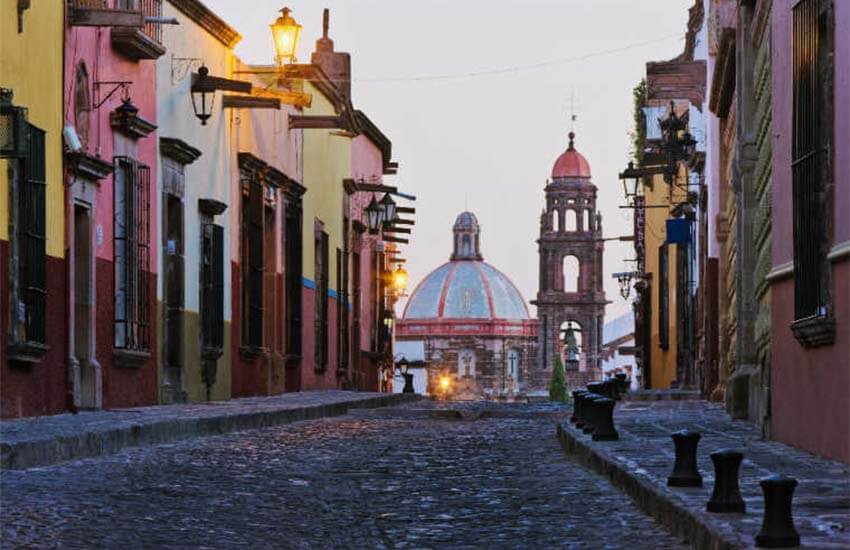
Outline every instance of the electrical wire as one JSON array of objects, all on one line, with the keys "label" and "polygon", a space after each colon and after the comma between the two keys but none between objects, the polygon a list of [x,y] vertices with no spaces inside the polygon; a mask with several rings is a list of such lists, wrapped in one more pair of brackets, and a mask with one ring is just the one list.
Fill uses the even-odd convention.
[{"label": "electrical wire", "polygon": [[579,56],[552,59],[536,63],[476,71],[427,75],[422,75],[399,77],[352,79],[354,82],[365,83],[383,83],[429,81],[454,80],[496,75],[508,74],[563,64],[571,63],[618,53],[640,47],[665,41],[675,37],[684,40],[684,36],[680,33],[675,33],[658,38],[634,43],[611,49],[593,52]]}]

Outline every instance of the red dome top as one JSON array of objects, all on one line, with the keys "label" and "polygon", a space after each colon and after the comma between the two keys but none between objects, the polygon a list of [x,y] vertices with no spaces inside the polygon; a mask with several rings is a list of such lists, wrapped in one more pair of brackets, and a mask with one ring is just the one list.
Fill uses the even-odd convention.
[{"label": "red dome top", "polygon": [[559,156],[554,165],[552,171],[552,178],[578,177],[587,178],[591,178],[591,173],[589,164],[585,157],[575,150],[574,145],[574,133],[570,131],[569,136],[570,140],[567,150]]}]

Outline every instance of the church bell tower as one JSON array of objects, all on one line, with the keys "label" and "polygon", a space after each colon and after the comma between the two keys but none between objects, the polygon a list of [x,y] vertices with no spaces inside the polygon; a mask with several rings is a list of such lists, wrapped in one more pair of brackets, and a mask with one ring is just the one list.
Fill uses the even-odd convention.
[{"label": "church bell tower", "polygon": [[603,258],[602,217],[596,207],[597,187],[592,183],[589,163],[575,148],[575,134],[570,131],[568,149],[556,160],[545,188],[545,206],[540,219],[540,236],[537,241],[539,253],[539,286],[536,300],[532,302],[537,306],[539,324],[538,349],[540,378],[549,381],[557,357],[564,363],[567,386],[574,389],[602,376],[601,364],[602,334],[606,301],[603,286]]}]

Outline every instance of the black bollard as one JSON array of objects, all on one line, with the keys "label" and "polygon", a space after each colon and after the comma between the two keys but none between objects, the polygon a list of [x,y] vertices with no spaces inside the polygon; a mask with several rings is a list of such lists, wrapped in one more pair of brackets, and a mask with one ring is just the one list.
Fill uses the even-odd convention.
[{"label": "black bollard", "polygon": [[598,416],[592,437],[593,441],[614,441],[619,439],[618,433],[614,427],[613,416],[613,412],[615,405],[615,401],[609,398],[604,397],[596,399],[597,412]]},{"label": "black bollard", "polygon": [[692,432],[686,429],[671,434],[675,447],[675,460],[673,470],[671,474],[668,478],[667,486],[684,487],[702,487],[702,477],[698,471],[697,460],[697,448],[699,440],[701,436],[699,432]]},{"label": "black bollard", "polygon": [[603,397],[594,393],[586,395],[583,411],[585,412],[585,421],[582,430],[584,434],[592,434],[594,431],[598,422],[598,411],[597,400]]},{"label": "black bollard", "polygon": [[606,397],[617,401],[621,400],[619,384],[616,379],[610,378],[603,383],[606,385],[607,391]]},{"label": "black bollard", "polygon": [[794,526],[792,514],[792,504],[793,494],[797,483],[796,479],[779,475],[774,475],[761,480],[760,484],[763,492],[765,503],[764,517],[761,530],[755,538],[756,546],[767,548],[781,548],[799,546],[800,542],[800,537]]},{"label": "black bollard", "polygon": [[714,465],[715,473],[715,482],[712,495],[707,505],[707,511],[717,513],[745,513],[746,505],[740,494],[738,479],[739,468],[743,458],[743,453],[729,449],[723,449],[711,453],[710,456]]},{"label": "black bollard", "polygon": [[616,373],[615,378],[618,382],[620,386],[620,394],[624,394],[628,393],[629,387],[627,376],[625,373]]},{"label": "black bollard", "polygon": [[587,407],[586,400],[586,396],[588,392],[585,390],[577,390],[575,406],[575,426],[580,429],[584,427]]},{"label": "black bollard", "polygon": [[576,424],[578,420],[579,410],[579,394],[582,390],[572,390],[571,394],[573,398],[573,411],[570,417],[569,421],[574,424]]}]

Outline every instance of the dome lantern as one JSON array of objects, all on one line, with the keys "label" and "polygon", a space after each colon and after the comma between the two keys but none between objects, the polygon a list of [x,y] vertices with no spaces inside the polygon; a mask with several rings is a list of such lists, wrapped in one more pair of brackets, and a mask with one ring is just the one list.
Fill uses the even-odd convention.
[{"label": "dome lantern", "polygon": [[480,250],[480,226],[476,217],[472,212],[466,211],[458,215],[453,226],[453,252],[450,258],[451,261],[464,260],[484,260]]}]

